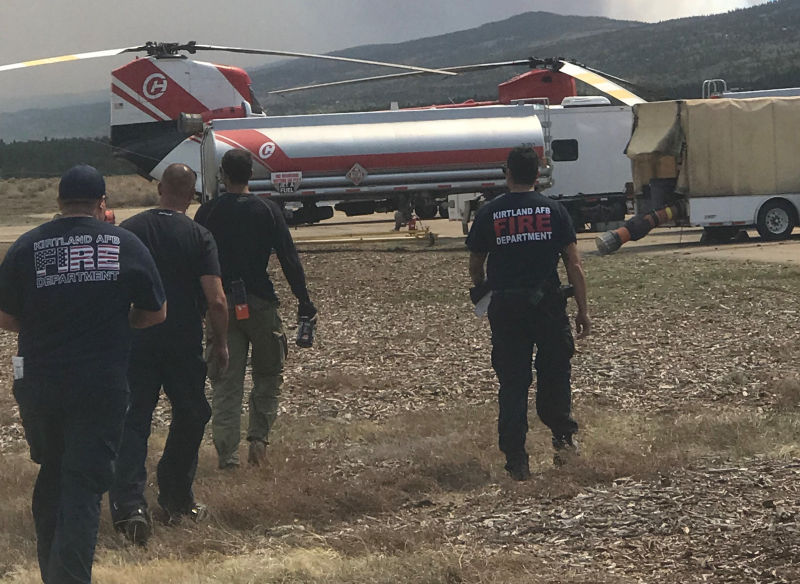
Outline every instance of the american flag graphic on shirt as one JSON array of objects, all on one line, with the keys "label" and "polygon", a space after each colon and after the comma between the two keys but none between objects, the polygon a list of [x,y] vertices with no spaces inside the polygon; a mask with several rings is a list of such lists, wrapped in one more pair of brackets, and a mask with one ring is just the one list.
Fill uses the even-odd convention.
[{"label": "american flag graphic on shirt", "polygon": [[78,283],[118,280],[120,268],[119,256],[120,250],[120,241],[118,236],[107,234],[91,235],[86,234],[64,237],[58,237],[39,240],[33,244],[37,288]]}]

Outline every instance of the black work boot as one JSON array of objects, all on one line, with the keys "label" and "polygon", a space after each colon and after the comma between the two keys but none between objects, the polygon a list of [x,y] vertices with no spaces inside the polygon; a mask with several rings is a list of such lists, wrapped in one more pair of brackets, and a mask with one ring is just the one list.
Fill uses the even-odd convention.
[{"label": "black work boot", "polygon": [[525,481],[529,479],[531,475],[529,468],[528,457],[527,453],[524,452],[507,455],[507,461],[505,467],[505,469],[513,480],[518,481]]},{"label": "black work boot", "polygon": [[189,506],[180,508],[170,507],[162,505],[157,519],[166,525],[171,526],[180,524],[185,517],[196,523],[200,523],[204,521],[208,518],[209,514],[208,508],[204,503],[194,502]]},{"label": "black work boot", "polygon": [[567,435],[560,437],[553,436],[552,443],[554,449],[553,462],[554,466],[558,467],[562,467],[568,464],[580,455],[578,444],[574,439],[572,435]]},{"label": "black work boot", "polygon": [[161,522],[167,525],[176,525],[181,523],[182,519],[187,518],[196,524],[204,521],[209,517],[209,512],[206,505],[193,499],[183,500],[178,503],[159,494],[158,498],[159,508],[156,518]]},{"label": "black work boot", "polygon": [[147,543],[152,532],[152,523],[149,515],[145,509],[138,508],[122,519],[115,521],[114,526],[115,530],[123,534],[127,540],[136,545],[145,546]]}]

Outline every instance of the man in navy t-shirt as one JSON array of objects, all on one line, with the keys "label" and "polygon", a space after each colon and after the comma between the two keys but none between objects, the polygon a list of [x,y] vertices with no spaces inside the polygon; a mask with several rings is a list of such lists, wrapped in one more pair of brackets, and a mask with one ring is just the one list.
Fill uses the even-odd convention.
[{"label": "man in navy t-shirt", "polygon": [[508,155],[506,175],[509,192],[492,200],[479,210],[466,241],[470,254],[470,275],[475,288],[470,292],[474,302],[485,292],[492,291],[488,312],[492,335],[492,364],[499,379],[499,447],[506,457],[506,469],[514,480],[526,480],[530,475],[525,444],[527,429],[528,390],[532,382],[531,360],[535,345],[537,349],[535,363],[537,378],[536,406],[539,417],[552,431],[556,465],[564,462],[569,454],[577,452],[572,436],[579,427],[571,417],[570,360],[574,351],[574,341],[557,270],[559,259],[563,257],[569,282],[573,285],[578,308],[576,327],[580,339],[587,335],[591,326],[587,308],[585,279],[570,217],[562,205],[534,190],[538,169],[538,156],[530,147],[516,147]]},{"label": "man in navy t-shirt", "polygon": [[0,328],[18,332],[18,356],[14,357],[14,390],[32,459],[40,465],[32,502],[40,570],[44,582],[89,583],[98,528],[101,496],[109,488],[128,398],[126,375],[132,328],[145,328],[162,322],[166,315],[165,295],[152,256],[134,234],[101,221],[105,211],[105,181],[95,169],[83,164],[66,171],[59,185],[59,217],[22,235],[8,251],[0,267]]},{"label": "man in navy t-shirt", "polygon": [[[203,317],[208,309],[208,321],[214,338],[224,338],[227,333],[228,306],[221,282],[217,246],[209,231],[185,215],[195,193],[196,174],[185,164],[174,163],[167,167],[158,186],[160,207],[140,213],[122,222],[121,227],[133,233],[143,242],[154,258],[166,291],[169,312],[164,323],[136,333],[133,340],[128,375],[131,398],[113,484],[108,495],[115,527],[134,543],[145,545],[151,532],[150,516],[144,492],[147,482],[146,460],[153,413],[162,387],[170,402],[172,419],[162,456],[157,467],[158,501],[168,522],[173,523],[184,515],[199,521],[205,514],[205,507],[195,501],[192,487],[197,467],[199,449],[211,411],[204,391],[207,368],[203,356]],[[210,358],[219,371],[227,368],[228,354],[226,343],[218,343],[212,347]]]}]

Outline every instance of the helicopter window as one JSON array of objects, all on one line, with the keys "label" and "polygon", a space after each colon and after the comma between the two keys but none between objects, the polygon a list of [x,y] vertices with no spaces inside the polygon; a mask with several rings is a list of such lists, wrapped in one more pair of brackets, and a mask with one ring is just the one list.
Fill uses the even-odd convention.
[{"label": "helicopter window", "polygon": [[574,139],[568,139],[564,140],[553,140],[551,145],[552,149],[552,161],[574,161],[578,159],[579,154],[578,145],[578,141]]}]

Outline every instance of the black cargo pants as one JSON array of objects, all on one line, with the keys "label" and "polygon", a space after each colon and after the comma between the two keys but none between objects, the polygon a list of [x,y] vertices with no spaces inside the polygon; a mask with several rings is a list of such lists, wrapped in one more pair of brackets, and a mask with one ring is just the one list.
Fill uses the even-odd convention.
[{"label": "black cargo pants", "polygon": [[574,343],[569,318],[566,311],[566,300],[559,290],[555,289],[546,293],[538,303],[532,303],[530,291],[497,291],[493,293],[488,313],[492,334],[492,364],[499,381],[499,407],[498,428],[500,449],[510,460],[524,455],[527,430],[528,393],[532,380],[532,363],[534,347],[536,351],[534,366],[537,374],[536,403],[537,414],[544,424],[549,427],[555,439],[565,439],[577,431],[578,425],[571,416],[570,360],[574,352]]},{"label": "black cargo pants", "polygon": [[153,413],[157,404],[162,386],[171,406],[171,422],[163,453],[157,467],[157,479],[159,491],[159,504],[173,513],[188,513],[194,502],[192,487],[198,462],[198,453],[211,410],[205,395],[206,364],[202,355],[202,341],[195,339],[178,339],[168,335],[157,340],[150,335],[135,339],[132,345],[128,374],[130,390],[130,407],[126,417],[123,437],[115,470],[114,481],[109,493],[112,519],[116,522],[122,520],[139,508],[146,510],[148,506],[144,494],[147,481],[146,460]]},{"label": "black cargo pants", "polygon": [[42,579],[46,584],[83,584],[91,582],[91,574],[98,529],[102,494],[109,488],[112,478],[112,465],[118,447],[127,400],[127,390],[124,379],[106,383],[87,374],[82,380],[62,379],[57,382],[26,379],[14,381],[14,395],[19,405],[21,417],[32,460],[41,466],[34,488],[32,508],[36,532],[38,560]]}]

